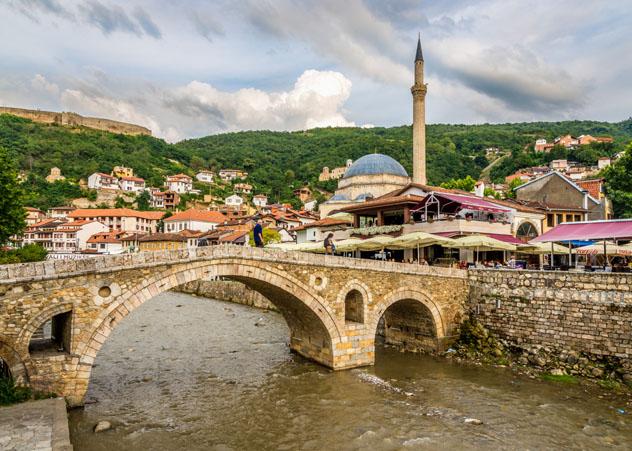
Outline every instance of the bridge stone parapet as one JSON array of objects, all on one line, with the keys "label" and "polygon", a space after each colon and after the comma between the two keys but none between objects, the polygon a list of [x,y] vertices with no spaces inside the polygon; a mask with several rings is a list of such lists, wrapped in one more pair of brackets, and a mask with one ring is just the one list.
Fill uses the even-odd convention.
[{"label": "bridge stone parapet", "polygon": [[[417,348],[440,349],[453,339],[462,317],[468,294],[467,272],[458,270],[415,265],[226,245],[195,249],[98,257],[89,260],[53,261],[0,267],[0,357],[9,364],[13,373],[36,388],[64,394],[71,404],[81,404],[98,351],[116,325],[141,304],[163,292],[196,280],[209,280],[219,277],[236,280],[261,293],[275,305],[287,321],[290,331],[290,349],[335,370],[373,364],[376,331],[380,323],[388,341]],[[43,337],[47,323],[51,332]]]}]

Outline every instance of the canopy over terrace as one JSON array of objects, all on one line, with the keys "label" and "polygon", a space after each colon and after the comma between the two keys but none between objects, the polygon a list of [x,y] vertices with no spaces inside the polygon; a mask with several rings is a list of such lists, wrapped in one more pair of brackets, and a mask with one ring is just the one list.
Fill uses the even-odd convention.
[{"label": "canopy over terrace", "polygon": [[611,242],[602,241],[604,242],[598,242],[590,245],[577,248],[572,252],[581,255],[602,255],[606,254],[609,255],[632,256],[632,246],[621,246]]},{"label": "canopy over terrace", "polygon": [[548,231],[542,235],[531,240],[532,243],[545,242],[568,242],[578,240],[588,240],[593,241],[610,240],[615,242],[632,240],[632,219],[622,219],[618,220],[607,220],[563,223]]},{"label": "canopy over terrace", "polygon": [[[559,225],[540,236],[533,239],[531,243],[543,242],[552,244],[556,242],[569,243],[578,240],[602,241],[604,260],[604,270],[606,270],[608,259],[607,257],[609,253],[605,241],[610,240],[615,242],[632,240],[632,219],[621,219],[619,220],[611,220],[589,221],[565,223]],[[551,254],[551,262],[554,258]]]},{"label": "canopy over terrace", "polygon": [[460,216],[466,217],[475,213],[489,215],[491,220],[495,215],[500,219],[507,219],[508,214],[513,210],[478,197],[462,194],[438,192],[432,192],[422,200],[419,204],[412,212],[422,212],[425,218],[433,217],[440,218],[447,216],[451,216],[455,217]]}]

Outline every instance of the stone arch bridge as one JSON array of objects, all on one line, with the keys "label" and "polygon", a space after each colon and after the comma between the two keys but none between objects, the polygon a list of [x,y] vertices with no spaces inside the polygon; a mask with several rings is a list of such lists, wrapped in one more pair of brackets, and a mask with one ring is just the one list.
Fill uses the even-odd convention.
[{"label": "stone arch bridge", "polygon": [[453,338],[465,308],[468,294],[467,272],[459,270],[236,246],[213,246],[198,249],[106,256],[83,260],[67,260],[0,266],[0,357],[14,378],[39,390],[51,391],[65,396],[70,405],[81,405],[88,386],[92,366],[100,348],[116,325],[137,307],[158,294],[191,281],[224,277],[242,282],[266,296],[283,315],[290,329],[290,349],[334,370],[373,364],[376,333],[378,326],[388,342],[425,349],[441,349]]}]

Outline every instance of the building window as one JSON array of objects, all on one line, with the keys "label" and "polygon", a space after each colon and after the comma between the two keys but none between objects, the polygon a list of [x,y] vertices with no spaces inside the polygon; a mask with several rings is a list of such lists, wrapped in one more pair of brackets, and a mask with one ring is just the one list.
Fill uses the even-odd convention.
[{"label": "building window", "polygon": [[582,220],[581,215],[577,214],[575,215],[574,216],[574,221],[577,222],[578,222]]},{"label": "building window", "polygon": [[554,215],[552,214],[547,214],[547,226],[549,227],[553,227],[554,225]]},{"label": "building window", "polygon": [[527,242],[534,238],[538,236],[538,233],[536,228],[532,223],[528,222],[523,222],[518,228],[516,233],[516,237],[524,242]]},{"label": "building window", "polygon": [[566,217],[566,222],[572,222],[573,220],[573,215],[571,214],[567,214]]},{"label": "building window", "polygon": [[563,214],[557,214],[556,217],[557,224],[560,224],[564,222],[563,219]]}]

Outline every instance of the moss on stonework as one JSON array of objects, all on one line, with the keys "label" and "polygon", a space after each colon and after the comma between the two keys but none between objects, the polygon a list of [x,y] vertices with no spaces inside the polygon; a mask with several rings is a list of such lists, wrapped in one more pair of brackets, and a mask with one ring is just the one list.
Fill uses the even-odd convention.
[{"label": "moss on stonework", "polygon": [[568,375],[564,374],[564,375],[543,374],[540,376],[542,380],[561,383],[574,384],[578,383],[578,379],[572,375]]},{"label": "moss on stonework", "polygon": [[467,319],[461,324],[459,337],[454,346],[457,354],[465,358],[480,360],[489,363],[501,365],[507,365],[510,361],[510,357],[501,343],[491,335],[487,329],[480,323],[471,319]]}]

